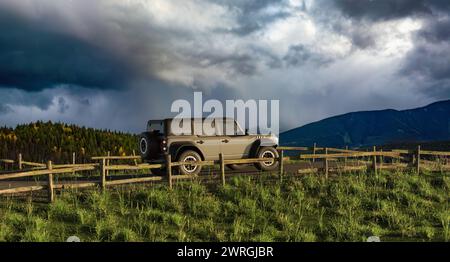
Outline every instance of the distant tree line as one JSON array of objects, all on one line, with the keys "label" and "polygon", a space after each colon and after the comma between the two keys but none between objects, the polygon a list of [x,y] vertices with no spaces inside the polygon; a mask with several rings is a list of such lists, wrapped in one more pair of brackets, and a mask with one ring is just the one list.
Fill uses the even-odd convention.
[{"label": "distant tree line", "polygon": [[92,156],[106,155],[109,150],[112,155],[126,155],[131,154],[134,149],[137,149],[137,139],[136,135],[126,133],[107,130],[100,130],[61,123],[43,122],[39,121],[37,122],[23,125],[19,125],[15,128],[4,127],[0,127],[0,158],[11,159],[16,159],[18,154],[22,152],[22,156],[26,161],[41,162],[51,160],[57,163],[68,163],[72,161],[72,153],[76,152],[76,160],[78,163],[89,162]]}]

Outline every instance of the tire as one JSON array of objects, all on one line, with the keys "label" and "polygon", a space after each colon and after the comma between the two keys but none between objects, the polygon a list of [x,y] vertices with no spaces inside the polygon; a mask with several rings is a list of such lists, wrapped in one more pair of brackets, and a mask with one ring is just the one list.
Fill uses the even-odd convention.
[{"label": "tire", "polygon": [[[200,155],[195,151],[191,150],[185,150],[187,151],[182,152],[177,159],[178,162],[199,161],[203,161]],[[199,174],[202,168],[202,166],[196,165],[183,165],[178,167],[179,174],[182,175],[192,175],[194,176]]]},{"label": "tire", "polygon": [[143,160],[150,160],[159,154],[159,146],[157,141],[158,141],[157,137],[148,132],[145,132],[140,135],[138,143],[139,151],[140,154]]},{"label": "tire", "polygon": [[144,160],[148,160],[150,157],[150,137],[148,133],[142,133],[139,138],[138,145],[139,151],[141,156]]},{"label": "tire", "polygon": [[[256,158],[264,158],[266,157],[269,158],[278,158],[279,156],[278,151],[273,147],[261,147],[258,151]],[[259,162],[254,165],[260,170],[263,171],[274,171],[278,169],[279,165],[279,161],[277,160],[272,160],[274,161],[263,162]]]}]

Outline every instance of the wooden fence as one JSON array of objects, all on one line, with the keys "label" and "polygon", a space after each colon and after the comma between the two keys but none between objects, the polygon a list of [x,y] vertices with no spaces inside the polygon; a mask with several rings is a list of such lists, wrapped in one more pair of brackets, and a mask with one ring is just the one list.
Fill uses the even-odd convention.
[{"label": "wooden fence", "polygon": [[[225,166],[231,164],[249,164],[267,161],[279,161],[279,174],[282,179],[285,172],[284,151],[308,151],[312,153],[300,154],[299,159],[314,161],[319,158],[323,161],[322,169],[327,179],[331,168],[329,162],[343,160],[344,166],[341,170],[346,171],[365,169],[367,165],[351,166],[346,166],[347,160],[355,158],[359,159],[363,158],[371,160],[371,165],[376,175],[380,169],[387,169],[413,167],[419,173],[421,169],[430,166],[430,160],[420,159],[424,156],[450,156],[450,152],[429,151],[421,150],[419,145],[418,150],[409,151],[405,150],[377,151],[375,146],[371,152],[332,148],[323,148],[315,147],[278,147],[279,158],[253,158],[232,160],[226,159],[220,153],[218,161],[176,162],[172,162],[171,155],[166,155],[166,159],[160,163],[139,163],[141,156],[111,156],[110,154],[91,158],[98,163],[76,164],[74,160],[72,164],[53,164],[50,160],[46,164],[23,161],[20,154],[18,158],[18,167],[20,172],[0,174],[0,181],[14,179],[18,179],[41,176],[47,176],[46,184],[19,187],[0,190],[0,195],[30,192],[40,190],[47,190],[49,203],[53,201],[55,196],[54,189],[78,188],[93,187],[98,186],[103,190],[108,186],[134,183],[166,181],[171,189],[174,181],[193,178],[193,176],[181,175],[173,176],[172,171],[173,167],[191,164],[206,166],[219,165],[221,182],[224,186],[226,182]],[[99,176],[97,181],[74,183],[55,184],[53,175],[81,172],[99,170]],[[151,176],[111,180],[107,180],[110,171],[142,170],[159,169],[166,169],[166,176]],[[404,160],[409,156],[410,163],[386,163],[385,158]],[[127,161],[133,161],[133,164],[111,163],[116,160]],[[440,166],[440,170],[450,170],[450,165],[446,164]],[[0,159],[0,162],[15,163],[15,161]],[[312,169],[308,169],[298,173],[310,173]],[[21,169],[27,165],[33,169],[25,170]],[[369,163],[365,160],[364,164]]]},{"label": "wooden fence", "polygon": [[24,161],[22,158],[22,154],[18,154],[17,160],[4,159],[0,159],[0,163],[2,163],[6,166],[15,166],[17,163],[17,168],[20,170],[24,169],[25,166],[29,166],[33,168],[46,168],[46,164],[33,162],[29,161]]},{"label": "wooden fence", "polygon": [[[346,150],[341,153],[328,153],[331,152],[339,152],[339,149],[331,148],[323,148],[324,154],[301,154],[299,159],[308,159],[312,160],[317,159],[322,159],[324,163],[323,166],[325,176],[328,176],[329,170],[329,161],[334,160],[343,159],[344,165],[342,169],[344,171],[363,169],[364,166],[346,166],[347,159],[358,158],[356,159],[365,158],[370,160],[372,169],[376,175],[380,169],[402,169],[410,167],[414,168],[415,172],[419,174],[422,169],[430,171],[445,171],[450,170],[450,166],[448,162],[448,157],[450,156],[450,152],[436,151],[429,151],[421,150],[420,146],[415,150],[407,150],[377,151],[376,147],[373,147],[373,151],[370,152]],[[436,162],[423,159],[424,155],[426,157],[446,157],[445,163],[436,165]],[[391,161],[391,163],[387,163],[384,158],[397,159],[405,162],[397,162]]]},{"label": "wooden fence", "polygon": [[[103,190],[108,186],[136,183],[148,182],[167,181],[171,190],[173,186],[173,181],[193,178],[193,176],[187,175],[182,175],[172,176],[172,168],[175,167],[190,164],[205,166],[220,165],[221,180],[223,185],[225,185],[225,166],[229,164],[247,164],[265,161],[280,161],[279,170],[281,175],[283,172],[283,153],[281,152],[279,158],[256,158],[232,160],[225,160],[221,153],[219,161],[178,162],[172,162],[170,155],[166,155],[165,163],[150,164],[146,163],[137,164],[137,160],[141,158],[137,156],[109,156],[93,157],[92,160],[96,160],[101,163],[81,164],[65,164],[55,165],[50,161],[45,165],[44,169],[36,170],[30,170],[14,173],[10,173],[0,174],[0,180],[20,179],[29,177],[46,176],[46,185],[38,185],[17,187],[0,190],[0,195],[7,194],[23,193],[41,190],[47,190],[48,194],[48,201],[53,203],[55,194],[54,193],[55,189],[81,188],[98,186]],[[153,176],[134,178],[130,178],[106,181],[110,171],[115,170],[143,170],[156,169],[159,168],[166,168],[166,176]],[[91,182],[55,184],[53,175],[56,175],[86,171],[91,171],[93,170],[99,170],[100,175],[97,181]],[[129,165],[125,164],[119,164],[111,165],[110,160],[133,160],[134,164]]]}]

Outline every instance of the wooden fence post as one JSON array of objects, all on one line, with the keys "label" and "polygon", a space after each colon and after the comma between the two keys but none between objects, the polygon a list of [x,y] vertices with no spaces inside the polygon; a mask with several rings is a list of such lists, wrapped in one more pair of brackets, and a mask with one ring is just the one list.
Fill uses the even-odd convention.
[{"label": "wooden fence post", "polygon": [[[134,159],[134,163],[137,167],[138,164],[136,159]],[[133,156],[136,156],[135,151],[134,149],[133,152]]]},{"label": "wooden fence post", "polygon": [[[72,154],[72,164],[75,165],[76,163],[76,154],[74,151]],[[75,175],[75,171],[74,171],[72,175]]]},{"label": "wooden fence post", "polygon": [[284,165],[283,161],[284,155],[284,151],[282,150],[280,150],[279,155],[279,167],[280,179],[282,182],[282,178],[284,173]]},{"label": "wooden fence post", "polygon": [[325,160],[324,164],[325,168],[324,166],[325,170],[325,178],[328,179],[329,166],[328,163],[328,148],[325,148]]},{"label": "wooden fence post", "polygon": [[104,191],[106,187],[106,162],[105,158],[102,158],[101,167],[101,168],[100,185],[102,190]]},{"label": "wooden fence post", "polygon": [[[347,165],[347,157],[345,157],[344,160],[344,170],[345,172],[345,168]],[[345,150],[347,151],[346,154],[348,154],[348,146],[345,146]]]},{"label": "wooden fence post", "polygon": [[[366,162],[369,161],[370,158],[371,157],[368,156],[364,157],[364,158]],[[366,149],[366,152],[369,152],[369,149]]]},{"label": "wooden fence post", "polygon": [[[380,161],[379,165],[379,169],[382,170],[384,161],[384,157],[383,154],[382,154],[379,159]],[[383,149],[380,149],[380,152],[383,153]]]},{"label": "wooden fence post", "polygon": [[54,195],[53,182],[52,165],[52,161],[48,161],[47,166],[48,171],[49,169],[48,180],[48,188],[47,186],[48,192],[48,200],[51,204],[54,200]]},{"label": "wooden fence post", "polygon": [[166,154],[166,168],[167,176],[169,187],[169,189],[171,189],[173,188],[172,179],[172,171],[171,156],[170,154]]},{"label": "wooden fence post", "polygon": [[22,170],[22,155],[23,154],[19,153],[18,158],[18,166],[19,170]]},{"label": "wooden fence post", "polygon": [[[373,158],[373,169],[376,176],[377,174],[377,157],[374,153]],[[376,146],[373,146],[373,152],[376,153]]]},{"label": "wooden fence post", "polygon": [[[106,166],[109,166],[110,164],[110,159],[107,159],[106,164]],[[106,170],[106,176],[109,176],[109,170]],[[107,155],[109,158],[111,154],[110,155],[110,151],[109,152],[108,150]]]},{"label": "wooden fence post", "polygon": [[416,170],[417,174],[420,174],[420,165],[421,151],[421,147],[419,144],[417,148],[416,163]]},{"label": "wooden fence post", "polygon": [[222,153],[219,154],[220,168],[222,183],[222,184],[224,187],[226,183],[225,178],[225,167],[224,158]]},{"label": "wooden fence post", "polygon": [[313,146],[313,152],[314,158],[312,160],[313,164],[315,161],[316,147],[316,143],[314,143]]}]

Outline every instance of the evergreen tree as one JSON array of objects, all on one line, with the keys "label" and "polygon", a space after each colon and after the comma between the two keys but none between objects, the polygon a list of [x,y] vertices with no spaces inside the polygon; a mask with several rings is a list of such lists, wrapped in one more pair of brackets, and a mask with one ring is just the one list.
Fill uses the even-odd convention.
[{"label": "evergreen tree", "polygon": [[23,125],[19,125],[15,128],[4,127],[0,127],[0,158],[12,159],[16,159],[18,154],[22,153],[23,158],[28,161],[41,162],[51,160],[57,163],[71,163],[73,151],[77,154],[77,161],[82,162],[89,162],[91,157],[106,154],[109,150],[112,155],[129,154],[137,147],[136,142],[136,135],[119,132],[82,127],[60,123],[45,122],[39,121],[37,122]]}]

